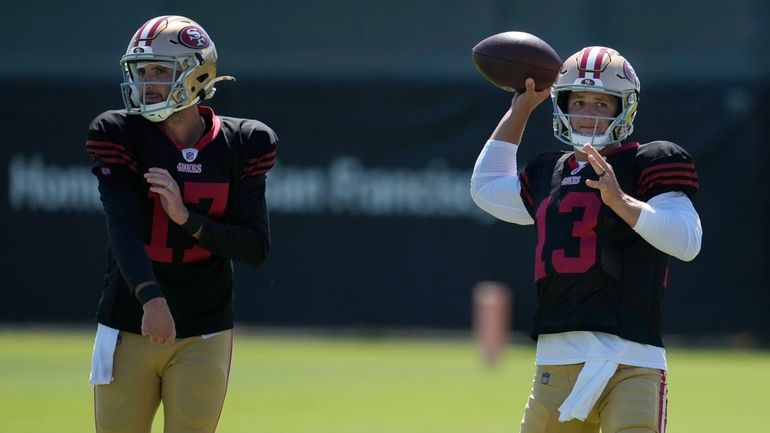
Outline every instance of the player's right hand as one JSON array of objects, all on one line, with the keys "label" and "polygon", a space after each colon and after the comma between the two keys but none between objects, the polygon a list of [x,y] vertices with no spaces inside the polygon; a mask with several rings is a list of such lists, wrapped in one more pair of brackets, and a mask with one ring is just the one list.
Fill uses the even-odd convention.
[{"label": "player's right hand", "polygon": [[175,323],[169,309],[165,298],[159,297],[150,300],[143,305],[143,313],[141,329],[143,335],[148,337],[150,341],[162,344],[174,344],[176,335]]},{"label": "player's right hand", "polygon": [[526,90],[523,92],[516,92],[512,99],[511,106],[512,110],[520,111],[527,114],[531,113],[539,104],[550,97],[551,86],[540,91],[535,91],[535,80],[532,78],[527,78],[525,82]]}]

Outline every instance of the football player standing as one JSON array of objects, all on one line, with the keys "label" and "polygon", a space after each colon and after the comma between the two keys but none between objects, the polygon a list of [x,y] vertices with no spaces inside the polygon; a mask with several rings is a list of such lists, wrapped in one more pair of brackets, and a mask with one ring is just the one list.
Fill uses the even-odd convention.
[{"label": "football player standing", "polygon": [[214,432],[220,415],[229,378],[233,335],[233,259],[258,267],[265,259],[271,246],[265,194],[265,175],[275,163],[277,137],[269,127],[255,120],[219,116],[201,103],[214,95],[216,83],[233,77],[217,75],[217,53],[213,42],[200,24],[182,16],[161,16],[148,20],[132,37],[120,62],[125,78],[121,86],[125,109],[103,112],[90,125],[86,146],[91,157],[107,222],[108,245],[107,268],[97,314],[98,325],[90,380],[94,387],[96,432],[148,433],[160,403],[164,403],[164,432]]},{"label": "football player standing", "polygon": [[[537,341],[535,378],[520,429],[522,433],[545,432],[664,432],[666,423],[666,356],[661,337],[661,300],[666,289],[669,256],[690,262],[700,251],[702,232],[700,218],[691,201],[698,189],[698,179],[692,157],[678,145],[664,140],[642,144],[628,140],[639,103],[640,83],[630,63],[614,49],[595,46],[582,49],[566,60],[552,88],[536,92],[534,80],[527,78],[526,91],[514,95],[511,104],[478,157],[471,181],[471,197],[480,208],[501,220],[536,227],[537,239],[534,274],[538,303],[531,336]],[[530,112],[550,96],[553,104],[555,137],[573,147],[572,151],[540,153],[519,173],[516,156]]]}]

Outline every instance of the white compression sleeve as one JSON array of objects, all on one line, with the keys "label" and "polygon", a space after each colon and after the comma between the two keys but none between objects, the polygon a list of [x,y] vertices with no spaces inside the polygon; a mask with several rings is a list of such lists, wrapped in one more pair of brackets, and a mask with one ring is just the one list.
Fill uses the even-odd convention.
[{"label": "white compression sleeve", "polygon": [[[520,195],[520,184],[517,167],[517,145],[501,141],[489,140],[482,150],[476,162],[471,180],[471,197],[479,208],[501,220],[523,225],[529,225],[535,223],[526,209]],[[667,192],[654,197],[644,204],[639,219],[633,229],[654,247],[681,260],[690,261],[699,253],[701,246],[702,230],[699,217],[688,197],[683,192]]]},{"label": "white compression sleeve", "polygon": [[633,229],[654,247],[665,253],[685,261],[690,261],[695,258],[701,249],[702,229],[699,216],[688,197],[682,192],[675,191],[657,195],[644,204],[639,218]]},{"label": "white compression sleeve", "polygon": [[527,211],[520,195],[520,183],[517,170],[517,162],[516,157],[518,145],[501,141],[489,140],[482,150],[476,162],[471,180],[471,197],[478,207],[500,220],[523,225],[532,225],[534,221]]}]

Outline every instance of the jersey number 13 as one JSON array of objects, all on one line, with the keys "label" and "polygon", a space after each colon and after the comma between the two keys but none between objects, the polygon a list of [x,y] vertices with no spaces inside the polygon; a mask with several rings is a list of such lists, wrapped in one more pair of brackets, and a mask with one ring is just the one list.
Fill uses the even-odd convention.
[{"label": "jersey number 13", "polygon": [[[549,245],[552,245],[551,257],[547,258],[551,263],[555,272],[560,273],[582,273],[587,271],[596,263],[597,249],[597,236],[594,230],[598,222],[599,213],[602,203],[600,197],[594,192],[572,192],[565,195],[559,204],[558,209],[559,218],[573,218],[573,211],[583,209],[582,216],[572,221],[571,229],[572,239],[577,239],[579,243],[579,251],[577,256],[568,256],[559,239],[549,239]],[[546,276],[546,268],[543,253],[546,240],[546,214],[551,200],[550,196],[541,202],[536,212],[537,234],[538,241],[536,249],[535,264],[535,281]]]}]

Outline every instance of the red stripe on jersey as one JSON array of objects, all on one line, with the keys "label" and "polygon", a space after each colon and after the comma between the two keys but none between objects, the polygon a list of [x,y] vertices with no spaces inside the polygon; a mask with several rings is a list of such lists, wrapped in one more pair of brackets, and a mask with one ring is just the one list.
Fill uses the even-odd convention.
[{"label": "red stripe on jersey", "polygon": [[682,185],[692,186],[696,188],[700,187],[697,181],[693,181],[680,179],[673,179],[669,180],[660,180],[649,186],[660,184],[668,185],[672,185],[677,184]]},{"label": "red stripe on jersey", "polygon": [[263,167],[256,167],[248,170],[244,170],[244,171],[240,179],[243,179],[247,177],[266,174],[271,168],[272,170],[273,165],[269,165],[271,166]]},{"label": "red stripe on jersey", "polygon": [[522,172],[519,177],[521,182],[521,194],[522,198],[526,200],[530,207],[534,207],[534,202],[532,197],[530,193],[531,187],[529,183],[528,175],[524,172]]},{"label": "red stripe on jersey", "polygon": [[644,195],[648,190],[654,186],[659,185],[677,185],[683,187],[692,187],[698,189],[700,183],[691,181],[679,179],[674,179],[672,180],[659,180],[651,184],[646,188],[642,190],[639,194]]},{"label": "red stripe on jersey", "polygon": [[244,168],[241,173],[246,173],[252,171],[262,169],[268,169],[272,168],[275,164],[275,159],[270,159],[272,160],[267,160],[259,164],[254,164],[246,166]]},{"label": "red stripe on jersey", "polygon": [[272,166],[275,162],[275,151],[273,154],[268,157],[256,160],[251,160],[245,165],[244,170],[250,169],[256,167]]},{"label": "red stripe on jersey", "polygon": [[123,146],[113,142],[88,140],[86,143],[87,152],[95,159],[97,159],[109,164],[117,164],[126,165],[132,172],[137,172],[137,164],[134,160],[130,152]]},{"label": "red stripe on jersey", "polygon": [[667,164],[661,164],[652,166],[642,170],[640,174],[640,178],[644,177],[648,173],[659,170],[666,169],[686,168],[695,171],[695,167],[693,163],[671,163]]},{"label": "red stripe on jersey", "polygon": [[663,164],[648,168],[642,171],[637,182],[638,190],[643,194],[655,184],[665,183],[661,179],[669,179],[669,184],[671,179],[680,178],[685,178],[681,180],[684,181],[694,182],[697,189],[698,183],[698,174],[695,170],[695,165],[691,163],[675,163],[671,164]]},{"label": "red stripe on jersey", "polygon": [[249,159],[242,171],[241,179],[259,174],[264,174],[272,168],[275,164],[277,151],[275,150],[256,158]]},{"label": "red stripe on jersey", "polygon": [[270,159],[274,159],[275,156],[277,152],[278,151],[274,150],[261,156],[256,158],[252,158],[248,160],[247,165],[247,166],[254,165],[258,164],[262,162]]},{"label": "red stripe on jersey", "polygon": [[697,174],[692,171],[663,171],[653,174],[640,178],[639,183],[641,189],[647,189],[651,183],[655,183],[654,180],[662,178],[675,178],[681,177],[685,178],[690,179],[696,182],[698,181]]},{"label": "red stripe on jersey", "polygon": [[89,153],[93,158],[109,163],[116,163],[126,165],[136,171],[137,164],[132,160],[128,157],[121,153],[116,151],[104,150],[95,150],[93,151],[89,151]]},{"label": "red stripe on jersey", "polygon": [[266,168],[268,169],[272,168],[275,164],[275,159],[270,159],[272,160],[267,160],[259,164],[253,164],[243,167],[245,168],[241,171],[244,173],[255,170],[256,169],[262,169]]},{"label": "red stripe on jersey", "polygon": [[264,174],[268,172],[274,165],[273,161],[268,162],[259,166],[253,166],[248,168],[244,168],[242,174],[241,179],[252,176]]},{"label": "red stripe on jersey", "polygon": [[124,152],[117,150],[104,149],[91,147],[87,149],[89,154],[96,157],[105,156],[118,156],[125,160],[127,163],[134,162],[130,155]]},{"label": "red stripe on jersey", "polygon": [[[640,195],[644,194],[653,186],[657,184],[673,184],[679,182],[693,186],[698,188],[698,176],[693,163],[688,162],[682,163],[672,163],[655,165],[642,170],[637,184]],[[679,181],[672,179],[678,177],[683,179]],[[664,181],[661,179],[669,179]]]},{"label": "red stripe on jersey", "polygon": [[87,140],[86,143],[87,148],[90,146],[112,147],[130,154],[125,146],[113,142],[105,141]]}]

